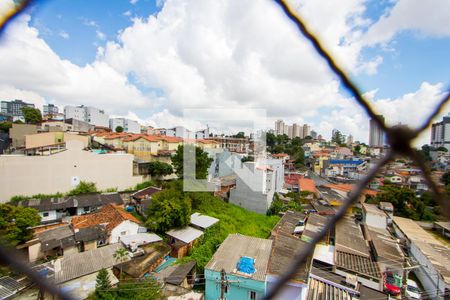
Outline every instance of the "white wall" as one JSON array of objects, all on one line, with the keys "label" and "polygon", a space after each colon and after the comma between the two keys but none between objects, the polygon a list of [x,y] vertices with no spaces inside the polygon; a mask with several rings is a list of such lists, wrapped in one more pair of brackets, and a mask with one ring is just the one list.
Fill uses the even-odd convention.
[{"label": "white wall", "polygon": [[134,186],[138,183],[142,182],[142,176],[133,176],[133,155],[129,154],[97,154],[82,150],[83,144],[79,141],[74,140],[66,143],[67,150],[52,155],[46,156],[0,155],[0,203],[9,201],[12,196],[19,195],[29,196],[41,193],[44,194],[51,194],[59,192],[67,192],[73,189],[76,185],[76,181],[82,181],[95,182],[99,190],[103,190],[117,187],[120,191]]},{"label": "white wall", "polygon": [[109,242],[111,243],[115,243],[119,242],[121,236],[137,234],[138,232],[139,225],[135,223],[128,220],[126,220],[121,223],[112,230]]},{"label": "white wall", "polygon": [[[41,217],[41,222],[46,222],[50,221],[57,220],[59,215],[57,214],[56,210],[52,210],[52,211],[43,212],[39,212],[39,214]],[[48,216],[44,217],[44,213],[48,213]]]},{"label": "white wall", "polygon": [[[305,300],[308,292],[308,285],[289,281],[277,295],[273,298],[271,299],[277,299],[282,300],[286,299],[293,300]],[[267,291],[270,291],[273,287],[278,278],[277,276],[269,275],[267,275]]]},{"label": "white wall", "polygon": [[366,225],[371,226],[377,228],[386,229],[387,227],[387,215],[383,216],[382,215],[374,214],[369,212],[365,214],[365,221]]}]

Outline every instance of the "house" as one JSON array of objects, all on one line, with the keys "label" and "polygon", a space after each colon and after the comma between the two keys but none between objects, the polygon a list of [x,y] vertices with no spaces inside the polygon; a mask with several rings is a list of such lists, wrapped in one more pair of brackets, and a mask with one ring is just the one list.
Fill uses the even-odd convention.
[{"label": "house", "polygon": [[362,206],[363,222],[367,225],[376,228],[385,229],[387,228],[389,223],[390,215],[378,207],[377,205],[373,204],[363,203]]},{"label": "house", "polygon": [[123,236],[120,240],[123,245],[128,249],[133,252],[136,252],[139,248],[139,247],[153,243],[160,242],[162,241],[162,238],[157,235],[153,233],[138,233],[133,235],[127,235]]},{"label": "house", "polygon": [[54,281],[63,292],[67,292],[73,299],[86,299],[89,295],[95,291],[95,286],[97,274],[102,268],[106,268],[109,273],[109,277],[112,285],[118,284],[118,280],[111,271],[111,268],[118,262],[114,257],[114,253],[123,246],[119,244],[113,244],[89,251],[77,253],[57,259],[54,263]]},{"label": "house", "polygon": [[31,199],[20,201],[17,205],[19,206],[28,207],[36,209],[41,217],[41,223],[49,223],[59,221],[66,216],[82,215],[87,213],[94,212],[105,205],[110,204],[123,204],[123,201],[121,197],[118,193],[106,193],[102,194],[98,193],[89,193],[87,194],[82,194],[74,196],[70,196],[57,198],[37,199]]},{"label": "house", "polygon": [[215,300],[220,298],[221,292],[221,287],[217,284],[217,280],[220,280],[222,269],[225,273],[226,278],[229,282],[225,291],[225,295],[226,299],[261,299],[267,293],[267,283],[266,279],[272,247],[273,241],[264,239],[246,236],[238,234],[230,234],[222,243],[211,259],[205,267],[205,300]]},{"label": "house", "polygon": [[[292,263],[293,256],[306,248],[307,243],[295,237],[281,234],[272,236],[273,243],[268,266],[266,279],[267,283],[267,291],[270,291],[277,281],[290,266]],[[282,290],[273,299],[291,299],[300,300],[305,298],[308,288],[308,276],[311,263],[311,258],[309,257],[297,270],[297,271],[284,286]]]},{"label": "house", "polygon": [[125,262],[115,265],[113,270],[115,275],[119,277],[121,272],[133,278],[143,278],[149,276],[149,274],[159,266],[164,259],[170,252],[170,248],[165,242],[159,241],[160,242],[149,243],[138,248],[142,250],[137,256]]},{"label": "house", "polygon": [[192,227],[188,226],[180,229],[173,229],[165,233],[169,239],[169,243],[172,248],[171,256],[173,257],[180,258],[184,257],[188,252],[195,244],[198,239],[203,235],[202,231]]},{"label": "house", "polygon": [[294,211],[286,211],[282,217],[274,227],[271,232],[271,236],[283,235],[291,237],[293,236],[298,237],[303,233],[303,229],[299,230],[299,221],[305,221],[306,215],[300,212]]},{"label": "house", "polygon": [[68,224],[59,224],[58,226],[54,226],[46,230],[40,230],[35,233],[33,239],[17,247],[20,250],[25,254],[29,262],[34,262],[48,257],[68,255],[74,253],[78,253],[77,245],[74,233]]},{"label": "house", "polygon": [[[355,187],[351,184],[326,184],[324,186],[333,190],[338,193],[342,196],[346,198],[348,197],[350,193],[354,188]],[[372,190],[368,189],[364,189],[361,193],[360,198],[360,202],[364,202],[367,196],[371,196],[372,197],[376,196],[379,192]]]},{"label": "house", "polygon": [[161,191],[161,189],[156,187],[151,186],[140,190],[132,194],[131,193],[131,198],[135,206],[137,212],[145,217],[147,208],[149,207],[152,201],[152,196],[157,193]]},{"label": "house", "polygon": [[219,222],[219,219],[215,218],[205,215],[203,215],[199,213],[193,213],[190,218],[190,225],[195,228],[199,229],[203,231],[212,226],[218,222]]},{"label": "house", "polygon": [[313,195],[317,197],[319,194],[318,190],[317,190],[315,182],[313,179],[303,177],[298,180],[299,191],[302,192],[309,192],[313,194]]},{"label": "house", "polygon": [[78,229],[87,228],[99,225],[105,226],[108,237],[107,243],[119,243],[121,237],[128,235],[132,235],[137,234],[141,223],[132,215],[124,210],[122,205],[109,204],[98,210],[100,211],[90,214],[72,217],[71,223],[75,231]]},{"label": "house", "polygon": [[[419,267],[413,270],[414,273],[420,281],[426,291],[438,291],[440,295],[447,295],[450,289],[450,251],[449,247],[445,245],[431,234],[418,225],[417,223],[410,219],[395,216],[393,219],[393,227],[396,235],[404,243],[409,255],[413,261],[417,262]],[[432,293],[432,298],[437,295]]]},{"label": "house", "polygon": [[105,226],[101,225],[95,225],[95,226],[83,228],[75,229],[74,232],[75,239],[77,243],[79,251],[82,252],[92,250],[104,245],[107,243],[108,235]]},{"label": "house", "polygon": [[235,170],[237,176],[235,189],[231,189],[229,202],[260,214],[265,214],[270,207],[273,200],[274,194],[280,192],[284,184],[284,169],[282,161],[277,159],[270,159],[254,162],[246,162],[236,169]]},{"label": "house", "polygon": [[0,155],[0,174],[8,174],[8,176],[4,176],[0,182],[0,202],[7,202],[12,197],[17,195],[30,196],[38,194],[54,194],[58,192],[64,193],[68,192],[78,185],[80,181],[95,182],[98,189],[103,190],[114,187],[123,190],[142,182],[142,176],[133,176],[133,156],[128,154],[122,154],[118,153],[110,154],[96,154],[95,152],[83,150],[83,143],[76,140],[66,141],[66,151],[55,153],[51,155],[43,156]]}]

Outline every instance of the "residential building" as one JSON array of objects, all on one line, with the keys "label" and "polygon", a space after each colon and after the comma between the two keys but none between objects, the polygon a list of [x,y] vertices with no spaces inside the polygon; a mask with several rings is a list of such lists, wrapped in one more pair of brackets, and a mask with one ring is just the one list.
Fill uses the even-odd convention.
[{"label": "residential building", "polygon": [[350,134],[347,138],[346,144],[348,145],[346,146],[350,146],[352,145],[354,141],[353,140],[353,136]]},{"label": "residential building", "polygon": [[132,202],[133,202],[138,213],[139,213],[144,216],[146,216],[146,212],[152,201],[152,196],[157,193],[161,191],[161,189],[156,187],[147,187],[136,192],[131,195]]},{"label": "residential building", "polygon": [[51,115],[57,115],[59,112],[59,108],[53,104],[46,104],[44,105],[43,106],[43,114],[44,116]]},{"label": "residential building", "polygon": [[434,236],[426,231],[415,222],[410,219],[394,216],[393,219],[393,227],[396,234],[406,246],[409,255],[414,264],[418,265],[418,268],[412,270],[420,281],[425,291],[429,291],[428,294],[435,299],[444,299],[443,295],[448,295],[450,291],[450,249]]},{"label": "residential building", "polygon": [[25,145],[26,135],[35,134],[37,134],[38,130],[38,129],[37,125],[31,124],[19,124],[13,123],[11,128],[9,130],[9,136],[11,140],[11,143],[10,148],[12,148],[12,150],[16,150],[25,148]]},{"label": "residential building", "polygon": [[311,127],[308,124],[304,124],[303,127],[303,138],[308,137],[306,136],[310,136]]},{"label": "residential building", "polygon": [[12,116],[14,122],[15,121],[19,120],[25,123],[25,119],[22,112],[22,108],[28,107],[33,108],[35,108],[35,104],[27,103],[21,100],[15,99],[17,100],[11,101],[1,101],[1,112],[8,115]]},{"label": "residential building", "polygon": [[109,127],[112,131],[116,131],[116,129],[118,126],[122,127],[124,132],[130,133],[134,133],[138,134],[141,133],[141,128],[138,122],[129,119],[123,118],[111,118],[109,121]]},{"label": "residential building", "polygon": [[215,137],[210,137],[205,140],[211,140],[215,141],[219,143],[219,147],[227,150],[231,152],[244,153],[248,153],[249,151],[249,140],[247,137],[243,138],[239,138],[223,136],[213,136]]},{"label": "residential building", "polygon": [[284,134],[284,121],[280,120],[277,120],[275,123],[275,135],[280,135]]},{"label": "residential building", "polygon": [[273,200],[274,194],[280,192],[284,184],[284,167],[281,159],[268,159],[255,162],[246,162],[234,169],[237,176],[236,181],[236,187],[230,190],[230,197],[229,202],[247,209],[264,215],[270,207]]},{"label": "residential building", "polygon": [[155,157],[164,156],[169,156],[177,150],[178,146],[182,144],[183,140],[181,138],[168,136],[134,135],[123,139],[123,146],[127,152],[127,153],[132,154],[137,158],[144,161],[150,161],[155,160]]},{"label": "residential building", "polygon": [[221,286],[217,284],[217,280],[221,278],[221,273],[224,269],[226,278],[229,282],[225,292],[225,298],[231,300],[236,299],[262,299],[267,291],[267,283],[266,279],[272,247],[273,241],[264,239],[246,236],[238,234],[230,234],[222,243],[211,259],[205,267],[205,300],[212,300],[220,299],[221,291]]},{"label": "residential building", "polygon": [[92,125],[98,126],[105,127],[109,128],[109,116],[104,111],[93,107],[81,105],[82,106],[65,106],[64,111],[65,119],[75,119],[81,121],[86,122]]},{"label": "residential building", "polygon": [[195,139],[205,139],[209,137],[210,135],[210,134],[208,126],[206,129],[200,130],[195,132]]},{"label": "residential building", "polygon": [[166,232],[169,240],[169,243],[172,248],[171,256],[179,259],[187,255],[189,251],[193,248],[197,241],[204,233],[202,231],[190,226],[178,229],[172,229]]},{"label": "residential building", "polygon": [[388,228],[389,220],[391,217],[388,213],[378,207],[377,205],[373,204],[363,203],[362,206],[363,220],[366,225],[376,228],[384,229]]},{"label": "residential building", "polygon": [[290,139],[292,139],[294,137],[293,132],[293,126],[288,126],[288,132],[287,134]]},{"label": "residential building", "polygon": [[71,220],[71,224],[75,231],[84,228],[89,228],[95,226],[101,225],[105,226],[108,237],[107,242],[111,244],[120,242],[121,237],[128,235],[133,235],[137,234],[140,226],[140,221],[136,219],[133,215],[125,211],[122,205],[108,204],[104,206],[97,212],[85,215],[73,216]]},{"label": "residential building", "polygon": [[8,174],[8,176],[3,176],[0,182],[0,202],[7,202],[12,197],[18,195],[30,196],[38,194],[53,194],[59,192],[68,192],[78,185],[80,181],[94,182],[99,190],[117,187],[120,191],[134,186],[138,183],[142,182],[142,176],[133,176],[133,155],[120,153],[108,154],[98,154],[91,151],[83,150],[83,144],[81,141],[73,140],[66,142],[66,151],[59,152],[52,155],[44,156],[0,155],[0,174]]},{"label": "residential building", "polygon": [[94,130],[95,126],[96,125],[92,125],[87,122],[80,120],[72,118],[65,118],[64,122],[67,124],[71,125],[71,129],[69,130],[76,132],[89,132]]},{"label": "residential building", "polygon": [[[111,271],[113,266],[117,264],[117,261],[114,255],[118,249],[123,248],[122,245],[117,243],[118,244],[109,245],[96,249],[71,255],[65,256],[56,260],[53,265],[54,273],[54,282],[58,285],[60,289],[69,293],[70,297],[77,300],[86,299],[95,291],[97,273],[103,268],[107,269],[111,285],[115,285],[119,282],[117,278]],[[126,259],[129,259],[127,255]]]},{"label": "residential building", "polygon": [[444,116],[441,122],[437,122],[432,124],[431,133],[431,146],[437,148],[442,146],[450,150],[450,113],[446,116]]},{"label": "residential building", "polygon": [[45,132],[33,134],[29,134],[25,135],[25,149],[28,151],[34,148],[38,148],[60,144],[64,144],[68,141],[73,140],[77,140],[83,142],[83,148],[89,147],[90,141],[90,136],[86,135],[82,135],[65,132],[58,132]]},{"label": "residential building", "polygon": [[[374,119],[371,119],[369,125],[370,129],[369,138],[369,146],[372,147],[383,147],[385,144],[385,134],[383,130]],[[382,115],[378,115],[383,123],[384,123],[384,118]]]},{"label": "residential building", "polygon": [[102,207],[109,204],[116,204],[118,205],[123,204],[123,200],[118,193],[106,193],[102,194],[98,193],[89,193],[80,195],[55,198],[39,199],[31,199],[20,201],[17,205],[19,206],[28,207],[36,209],[41,217],[41,223],[51,223],[61,221],[64,217],[68,216],[81,215],[97,211]]},{"label": "residential building", "polygon": [[299,125],[295,123],[294,122],[292,126],[293,128],[293,137],[298,137],[302,139],[303,138],[304,138],[303,132],[303,128]]},{"label": "residential building", "polygon": [[283,134],[287,135],[288,133],[289,126],[286,124],[284,124]]},{"label": "residential building", "polygon": [[171,137],[176,137],[184,139],[195,139],[196,137],[196,133],[191,131],[183,126],[177,126],[175,127],[166,129],[160,133],[163,135],[165,135]]},{"label": "residential building", "polygon": [[364,171],[367,167],[366,161],[358,159],[330,159],[327,168],[325,168],[324,172],[326,176],[331,177],[342,176],[347,177],[353,172]]}]

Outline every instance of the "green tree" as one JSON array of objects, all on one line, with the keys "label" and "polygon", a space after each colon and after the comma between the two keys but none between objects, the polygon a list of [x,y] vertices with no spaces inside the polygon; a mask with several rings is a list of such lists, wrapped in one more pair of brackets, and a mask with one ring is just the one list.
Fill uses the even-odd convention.
[{"label": "green tree", "polygon": [[266,135],[266,144],[270,152],[272,152],[271,148],[272,149],[275,146],[276,142],[276,137],[273,133],[269,132],[267,132]]},{"label": "green tree", "polygon": [[116,132],[120,133],[124,131],[124,128],[121,126],[117,126],[115,129]]},{"label": "green tree", "polygon": [[12,122],[8,121],[4,121],[6,122],[1,122],[0,125],[0,132],[10,133],[9,132],[9,130],[12,126]]},{"label": "green tree", "polygon": [[97,275],[96,280],[96,293],[100,293],[101,294],[111,288],[111,284],[108,272],[105,268],[102,268]]},{"label": "green tree", "polygon": [[40,110],[35,108],[29,107],[23,107],[22,110],[23,115],[27,124],[34,124],[41,123],[42,121],[42,116]]},{"label": "green tree", "polygon": [[73,189],[67,193],[68,196],[72,196],[81,194],[92,193],[97,192],[96,184],[94,182],[90,182],[80,181],[80,183]]},{"label": "green tree", "polygon": [[275,194],[272,202],[270,207],[267,212],[267,214],[268,216],[273,215],[278,215],[283,209],[283,205],[284,207],[283,201],[280,199],[278,194]]},{"label": "green tree", "polygon": [[250,156],[251,155],[247,156],[244,156],[241,160],[242,163],[250,161],[251,162],[255,161],[254,160],[254,156]]},{"label": "green tree", "polygon": [[239,132],[235,135],[233,136],[236,138],[245,138],[245,133],[243,132]]},{"label": "green tree", "polygon": [[171,189],[167,189],[153,195],[151,203],[146,212],[148,218],[145,224],[150,230],[163,233],[173,228],[179,228],[187,226],[190,222],[191,208],[191,200],[179,190]]},{"label": "green tree", "polygon": [[[208,173],[208,169],[214,159],[208,157],[208,154],[199,147],[194,146],[190,145],[180,145],[177,149],[176,154],[172,158],[172,164],[175,169],[175,171],[179,178],[183,178],[184,174],[183,175],[184,169],[184,159],[191,159],[195,155],[195,170],[197,179],[206,179]],[[184,158],[184,152],[185,150],[189,153],[188,158]],[[186,162],[194,165],[194,162],[188,161]]]},{"label": "green tree", "polygon": [[118,248],[113,255],[116,261],[120,263],[120,278],[121,280],[123,275],[122,272],[122,263],[126,261],[128,253],[127,249],[123,248]]},{"label": "green tree", "polygon": [[361,146],[360,145],[356,145],[354,148],[354,154],[360,154]]},{"label": "green tree", "polygon": [[40,224],[41,218],[38,213],[38,211],[32,208],[28,208],[20,206],[16,206],[9,204],[0,204],[0,231],[1,241],[14,246],[15,245],[22,243],[31,239],[33,234],[29,227],[36,226]]},{"label": "green tree", "polygon": [[436,151],[439,151],[448,152],[448,149],[445,147],[441,146],[437,148]]},{"label": "green tree", "polygon": [[162,176],[166,176],[171,174],[173,173],[173,169],[171,165],[167,163],[158,161],[154,161],[149,163],[149,173],[152,177],[161,178]]},{"label": "green tree", "polygon": [[432,151],[435,149],[428,145],[423,145],[419,151],[419,153],[426,159],[424,160],[431,161],[432,159],[430,153],[430,151]]},{"label": "green tree", "polygon": [[338,130],[337,129],[334,133],[333,137],[332,135],[332,139],[331,141],[339,145],[341,145],[345,143],[345,136]]},{"label": "green tree", "polygon": [[450,172],[445,172],[447,173],[444,173],[441,179],[441,182],[445,184],[443,185],[447,185],[446,186],[450,184]]}]

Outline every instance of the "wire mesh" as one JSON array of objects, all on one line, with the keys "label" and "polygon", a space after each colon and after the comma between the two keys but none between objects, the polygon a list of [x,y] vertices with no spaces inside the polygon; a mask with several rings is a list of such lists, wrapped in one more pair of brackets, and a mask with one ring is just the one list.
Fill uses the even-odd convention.
[{"label": "wire mesh", "polygon": [[[294,23],[303,37],[311,43],[315,50],[327,63],[330,69],[339,79],[344,88],[353,96],[357,104],[365,110],[368,116],[376,122],[386,135],[390,149],[386,154],[368,174],[356,184],[354,188],[338,211],[312,239],[308,246],[300,252],[295,254],[289,269],[279,278],[271,290],[265,295],[264,299],[273,299],[289,279],[294,276],[298,269],[306,258],[311,255],[316,245],[326,234],[345,214],[352,205],[359,197],[366,185],[370,183],[379,170],[398,155],[409,157],[420,169],[437,202],[440,206],[445,217],[450,218],[450,202],[444,194],[440,192],[436,184],[433,180],[424,159],[411,146],[411,142],[422,132],[428,128],[433,120],[441,111],[450,98],[450,89],[432,112],[417,129],[411,129],[407,127],[388,127],[364,97],[361,91],[357,86],[336,62],[332,56],[325,48],[320,41],[307,27],[305,23],[288,4],[285,0],[272,0],[278,4],[288,19]],[[26,275],[42,289],[61,299],[72,299],[69,295],[64,293],[56,286],[33,270],[26,264],[12,251],[0,244],[0,261],[13,269]],[[0,20],[0,37],[8,23],[32,4],[31,0],[16,1],[16,6]]]}]

